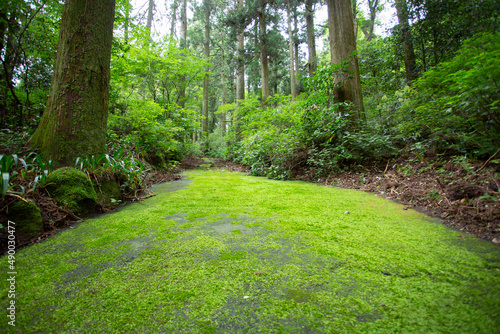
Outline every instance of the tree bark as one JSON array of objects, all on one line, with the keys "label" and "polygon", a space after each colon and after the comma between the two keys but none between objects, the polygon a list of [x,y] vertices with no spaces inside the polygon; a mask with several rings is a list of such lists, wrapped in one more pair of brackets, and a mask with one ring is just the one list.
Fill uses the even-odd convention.
[{"label": "tree bark", "polygon": [[329,32],[330,42],[331,60],[333,64],[337,64],[344,60],[349,60],[349,71],[354,76],[344,81],[339,93],[340,100],[349,101],[353,103],[357,110],[357,116],[361,119],[365,118],[358,63],[356,53],[356,41],[354,37],[354,29],[352,12],[350,0],[327,0],[328,10]]},{"label": "tree bark", "polygon": [[[208,135],[208,130],[209,117],[208,113],[209,107],[209,74],[207,73],[204,78],[203,91],[203,96],[202,115],[203,119],[202,126],[202,132],[204,136]],[[204,51],[205,57],[207,60],[210,56],[210,5],[209,0],[204,0],[205,21],[204,24]]]},{"label": "tree bark", "polygon": [[357,0],[353,0],[351,1],[352,3],[353,19],[354,29],[355,39],[357,42],[358,31],[357,14]]},{"label": "tree bark", "polygon": [[[238,33],[237,40],[237,71],[236,94],[236,99],[237,101],[245,99],[245,80],[244,75],[245,77],[244,48],[244,27],[240,27],[241,31]],[[242,9],[244,4],[244,0],[238,0],[238,9]]]},{"label": "tree bark", "polygon": [[366,37],[367,41],[371,41],[373,37],[374,28],[376,17],[376,13],[379,2],[379,0],[368,0],[368,4],[370,12],[370,25],[369,27],[368,34]]},{"label": "tree bark", "polygon": [[[182,0],[181,13],[181,20],[180,43],[180,48],[183,49],[187,48],[187,0]],[[180,85],[181,87],[179,93],[178,103],[180,107],[185,108],[186,96],[185,78],[180,77]]]},{"label": "tree bark", "polygon": [[54,160],[63,165],[72,165],[76,156],[97,155],[106,151],[106,132],[108,108],[110,70],[110,62],[114,20],[115,0],[102,0],[98,1],[80,0],[67,0],[63,8],[58,47],[51,88],[46,109],[37,129],[31,138],[29,143],[31,147],[40,148],[43,155]]},{"label": "tree bark", "polygon": [[298,18],[297,7],[295,6],[292,11],[293,15],[294,24],[293,35],[294,48],[295,56],[294,55],[295,67],[296,85],[300,84],[299,83],[299,79],[298,76],[300,73],[300,68],[299,47],[298,26]]},{"label": "tree bark", "polygon": [[170,30],[170,38],[174,39],[175,37],[175,25],[176,21],[178,4],[178,0],[173,0],[172,9],[171,25]]},{"label": "tree bark", "polygon": [[[222,57],[221,71],[221,86],[222,84],[221,90],[222,88],[221,106],[223,106],[228,102],[226,101],[227,97],[226,85],[225,72],[226,63],[225,56],[225,44],[226,32],[224,31],[222,38],[222,52],[221,59]],[[226,114],[225,112],[221,112],[221,132],[222,136],[225,136],[226,132]]]},{"label": "tree bark", "polygon": [[148,30],[149,39],[151,42],[151,32],[153,16],[154,2],[154,0],[149,0],[148,11],[146,26],[147,32]]},{"label": "tree bark", "polygon": [[289,43],[290,65],[290,74],[291,92],[292,101],[296,98],[297,94],[296,90],[295,69],[294,70],[295,65],[294,58],[295,58],[294,53],[294,49],[293,36],[291,23],[290,8],[290,0],[288,0],[287,3],[287,19],[288,23]]},{"label": "tree bark", "polygon": [[260,52],[261,68],[262,92],[261,94],[263,103],[269,96],[269,69],[267,49],[267,36],[266,29],[267,31],[266,12],[266,2],[260,8],[258,13],[259,17],[259,30]]},{"label": "tree bark", "polygon": [[308,64],[309,76],[312,77],[317,69],[317,63],[316,46],[314,28],[314,10],[313,8],[314,4],[314,0],[306,0],[305,9],[306,28],[307,32],[308,54]]},{"label": "tree bark", "polygon": [[406,74],[407,84],[410,86],[412,82],[416,79],[416,61],[412,39],[411,29],[409,25],[408,10],[406,0],[395,0],[397,15],[399,24],[399,28],[400,36],[402,41],[404,60]]},{"label": "tree bark", "polygon": [[129,37],[129,33],[130,9],[131,9],[130,2],[129,0],[126,0],[125,5],[125,13],[124,32],[125,44],[128,44]]}]

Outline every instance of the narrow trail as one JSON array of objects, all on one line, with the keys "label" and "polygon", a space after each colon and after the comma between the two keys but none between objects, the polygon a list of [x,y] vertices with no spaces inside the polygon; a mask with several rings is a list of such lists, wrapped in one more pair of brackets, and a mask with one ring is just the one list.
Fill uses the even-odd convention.
[{"label": "narrow trail", "polygon": [[[370,194],[352,190],[331,188],[297,181],[277,181],[247,176],[242,173],[214,169],[191,171],[181,180],[155,186],[156,197],[124,207],[117,212],[90,219],[43,242],[20,250],[16,256],[16,327],[9,326],[5,317],[0,324],[1,333],[430,333],[496,333],[500,327],[500,247],[447,228],[426,216]],[[8,305],[7,290],[2,288],[1,308],[5,310]],[[6,269],[0,279],[6,283]]]}]

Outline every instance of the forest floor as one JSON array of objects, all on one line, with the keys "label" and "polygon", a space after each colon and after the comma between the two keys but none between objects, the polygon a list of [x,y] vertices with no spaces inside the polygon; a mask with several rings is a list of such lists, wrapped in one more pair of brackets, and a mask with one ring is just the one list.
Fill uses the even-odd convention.
[{"label": "forest floor", "polygon": [[[246,168],[233,164],[203,159],[189,162],[199,168],[183,172],[183,179],[152,186],[155,196],[123,206],[114,212],[89,218],[37,244],[15,251],[15,328],[4,321],[0,322],[0,333],[84,332],[135,333],[359,333],[489,333],[500,327],[500,290],[497,284],[500,276],[500,249],[491,243],[445,227],[434,219],[374,194],[350,189],[338,189],[302,181],[277,181],[236,172]],[[7,288],[0,291],[0,307],[6,309],[13,297],[7,297]],[[6,282],[9,273],[4,269],[0,274],[0,281]]]},{"label": "forest floor", "polygon": [[[488,240],[500,245],[500,165],[496,164],[489,165],[484,162],[456,161],[449,161],[444,163],[439,160],[430,158],[421,161],[407,157],[401,157],[396,160],[388,162],[385,166],[375,166],[358,168],[354,171],[331,175],[325,178],[318,178],[300,168],[294,171],[293,179],[321,184],[327,186],[361,190],[367,192],[373,193],[377,196],[393,200],[415,210],[440,219],[442,223],[451,228],[465,232],[482,239]],[[230,171],[248,171],[250,167],[220,159],[212,159],[214,166],[226,168]],[[199,157],[187,157],[180,166],[185,169],[198,168],[207,162]]]},{"label": "forest floor", "polygon": [[[375,194],[380,197],[390,199],[433,217],[439,218],[442,223],[448,227],[468,233],[482,239],[488,240],[500,245],[500,200],[499,196],[500,182],[500,169],[498,164],[486,165],[482,162],[472,163],[468,161],[450,161],[444,164],[438,160],[428,159],[421,161],[407,157],[402,157],[383,166],[362,167],[352,171],[321,178],[316,177],[300,168],[294,171],[294,179],[320,184],[330,187],[356,189]],[[180,173],[185,170],[213,167],[225,168],[229,171],[245,172],[249,170],[249,166],[214,158],[206,158],[190,156],[185,158],[177,168],[149,172],[146,182],[145,189],[160,183],[181,179]],[[45,196],[38,196],[34,198],[40,208],[46,231],[41,235],[30,240],[23,240],[17,247],[37,243],[80,221],[78,217],[58,206],[53,199]],[[115,207],[101,205],[99,213],[106,213],[114,211]],[[136,202],[140,197],[130,196],[124,199],[124,203]],[[2,246],[1,253],[5,251]]]}]

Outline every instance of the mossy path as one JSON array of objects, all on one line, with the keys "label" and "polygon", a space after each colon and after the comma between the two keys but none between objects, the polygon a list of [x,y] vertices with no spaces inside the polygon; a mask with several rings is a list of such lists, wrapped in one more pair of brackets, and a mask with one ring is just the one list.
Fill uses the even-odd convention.
[{"label": "mossy path", "polygon": [[[158,196],[125,207],[118,212],[88,220],[41,243],[21,250],[16,255],[16,327],[9,326],[5,315],[0,323],[0,332],[5,333],[494,333],[500,332],[500,249],[488,243],[448,229],[427,217],[389,201],[358,191],[329,188],[307,183],[275,181],[222,170],[190,171],[183,180],[156,186]],[[2,289],[2,308],[5,312],[8,302],[6,290]],[[2,281],[6,283],[7,259],[3,257]]]}]

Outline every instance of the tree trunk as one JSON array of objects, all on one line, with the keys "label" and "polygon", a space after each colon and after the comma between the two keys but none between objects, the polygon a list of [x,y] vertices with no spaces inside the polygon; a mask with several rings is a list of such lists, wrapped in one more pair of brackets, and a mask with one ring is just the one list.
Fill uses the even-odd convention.
[{"label": "tree trunk", "polygon": [[125,5],[125,15],[124,30],[125,44],[128,44],[129,37],[130,11],[131,7],[130,2],[129,0],[126,0]]},{"label": "tree trunk", "polygon": [[300,73],[300,67],[299,48],[298,27],[298,17],[297,8],[296,5],[293,9],[293,18],[294,22],[293,37],[294,47],[295,57],[294,55],[295,67],[296,85],[298,86],[299,79],[298,76]]},{"label": "tree trunk", "polygon": [[[225,54],[225,43],[226,33],[224,30],[224,33],[222,37],[222,52],[221,59],[222,57],[221,72],[221,82],[222,88],[221,86],[222,91],[221,106],[223,106],[227,103],[226,99],[227,99],[226,85],[225,72],[226,65]],[[222,136],[225,136],[226,132],[226,114],[225,112],[221,112],[221,132]]]},{"label": "tree trunk", "polygon": [[354,29],[355,39],[357,42],[358,32],[357,13],[357,0],[353,0],[351,1],[352,3],[353,19]]},{"label": "tree trunk", "polygon": [[374,28],[376,17],[376,13],[379,1],[380,0],[368,0],[368,4],[370,12],[370,24],[369,28],[367,37],[366,38],[368,42],[372,40],[373,36]]},{"label": "tree trunk", "polygon": [[287,3],[287,19],[288,23],[289,43],[290,65],[290,74],[291,92],[292,100],[296,99],[297,94],[296,89],[295,72],[294,65],[295,67],[294,56],[294,49],[293,36],[291,24],[290,9],[290,0],[288,0]]},{"label": "tree trunk", "polygon": [[[181,21],[180,44],[180,48],[183,49],[187,48],[187,0],[182,0],[181,13]],[[185,84],[185,78],[181,77],[180,80],[180,89],[178,102],[179,106],[183,108],[185,107],[186,97],[185,93],[186,89]]]},{"label": "tree trunk", "polygon": [[357,110],[357,116],[361,119],[365,118],[358,63],[356,53],[356,41],[354,38],[354,29],[351,5],[350,0],[327,0],[331,57],[332,64],[337,64],[344,60],[349,60],[349,72],[353,74],[353,78],[345,80],[339,92],[339,101],[351,101],[355,106]]},{"label": "tree trunk", "polygon": [[[209,107],[209,74],[207,73],[204,78],[203,91],[203,98],[202,115],[203,119],[202,126],[202,133],[204,137],[208,135],[208,130],[209,117],[208,113]],[[204,51],[205,57],[207,60],[210,56],[210,5],[208,0],[204,0],[205,21],[204,24]]]},{"label": "tree trunk", "polygon": [[266,14],[265,12],[267,3],[260,7],[259,18],[260,56],[261,64],[261,72],[262,86],[261,84],[262,92],[262,101],[264,102],[269,96],[269,70],[267,48],[267,35],[266,31],[267,29]]},{"label": "tree trunk", "polygon": [[314,0],[306,0],[305,11],[306,26],[307,32],[308,54],[308,62],[309,76],[312,77],[317,69],[317,64],[316,47],[314,30],[314,10],[313,8],[314,4]]},{"label": "tree trunk", "polygon": [[148,11],[146,26],[149,36],[149,40],[151,41],[151,32],[153,16],[154,0],[149,0]]},{"label": "tree trunk", "polygon": [[173,0],[172,9],[172,13],[170,31],[170,38],[173,39],[175,38],[175,25],[176,21],[178,4],[178,0]]},{"label": "tree trunk", "polygon": [[[244,28],[241,26],[241,30],[238,34],[237,39],[237,72],[236,95],[236,99],[237,101],[245,99],[245,80],[244,75],[245,77],[244,46]],[[238,9],[242,9],[244,4],[244,0],[238,0]]]},{"label": "tree trunk", "polygon": [[63,165],[72,165],[76,156],[97,155],[106,151],[106,128],[107,124],[110,70],[110,63],[115,5],[115,0],[90,1],[86,0],[67,0],[63,8],[58,47],[51,88],[46,108],[38,127],[29,142],[31,147],[40,148],[43,155],[54,160]]},{"label": "tree trunk", "polygon": [[408,10],[406,0],[395,0],[397,14],[399,25],[399,29],[402,41],[404,60],[406,74],[407,84],[410,85],[416,78],[416,60],[412,40],[412,36],[409,24],[408,14]]}]

